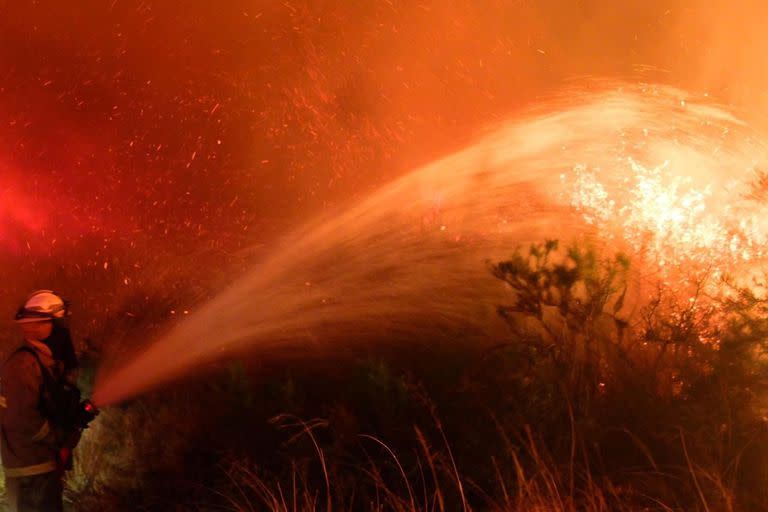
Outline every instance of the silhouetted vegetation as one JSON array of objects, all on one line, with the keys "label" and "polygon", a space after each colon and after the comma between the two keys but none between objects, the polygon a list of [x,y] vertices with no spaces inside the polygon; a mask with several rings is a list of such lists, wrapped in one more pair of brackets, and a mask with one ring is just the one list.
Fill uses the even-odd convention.
[{"label": "silhouetted vegetation", "polygon": [[486,346],[461,342],[433,344],[428,340],[303,360],[247,360],[229,363],[194,381],[178,384],[103,413],[80,449],[78,472],[70,477],[70,496],[82,510],[169,510],[179,506],[186,510],[398,510],[768,510],[768,433],[763,415],[768,373],[764,353],[768,328],[768,304],[758,284],[749,289],[730,286],[722,297],[708,296],[706,275],[672,288],[657,287],[649,300],[630,299],[631,266],[622,254],[606,260],[593,249],[576,246],[563,251],[554,240],[516,252],[508,260],[490,264],[489,271],[509,287],[509,301],[496,307],[509,326],[509,335]]}]

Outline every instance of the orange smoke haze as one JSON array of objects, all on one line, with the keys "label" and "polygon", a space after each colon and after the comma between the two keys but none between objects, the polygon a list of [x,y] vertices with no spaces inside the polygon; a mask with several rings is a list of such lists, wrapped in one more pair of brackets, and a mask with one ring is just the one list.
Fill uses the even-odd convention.
[{"label": "orange smoke haze", "polygon": [[143,229],[159,232],[156,217],[179,216],[194,227],[170,226],[179,237],[190,229],[237,231],[276,210],[290,218],[373,187],[462,144],[487,125],[569,83],[588,77],[635,77],[707,93],[758,117],[767,104],[768,72],[760,65],[768,47],[763,25],[768,9],[763,2],[602,0],[518,2],[495,0],[451,2],[234,1],[222,6],[206,2],[83,2],[79,9],[51,0],[9,3],[1,8],[0,63],[7,72],[0,87],[0,111],[10,124],[0,129],[7,153],[42,178],[55,167],[60,176],[50,187],[82,199],[93,185],[104,186],[95,209],[134,218]]},{"label": "orange smoke haze", "polygon": [[[500,0],[351,2],[343,0],[269,2],[265,0],[175,1],[82,0],[77,6],[57,0],[0,4],[0,125],[0,185],[11,177],[16,197],[0,210],[2,268],[14,270],[0,299],[0,318],[7,318],[30,288],[55,287],[70,297],[88,322],[79,335],[112,339],[115,328],[149,310],[160,310],[153,322],[170,323],[174,311],[186,311],[209,292],[214,277],[229,283],[238,277],[216,274],[245,249],[259,243],[269,249],[284,232],[321,212],[332,212],[419,166],[465,146],[483,132],[567,86],[583,85],[603,78],[664,83],[731,104],[741,117],[763,128],[768,72],[761,64],[768,49],[768,33],[764,29],[768,6],[758,0],[571,0],[512,1]],[[180,299],[159,307],[149,299],[171,288]],[[15,334],[11,326],[0,324],[8,345]]]}]

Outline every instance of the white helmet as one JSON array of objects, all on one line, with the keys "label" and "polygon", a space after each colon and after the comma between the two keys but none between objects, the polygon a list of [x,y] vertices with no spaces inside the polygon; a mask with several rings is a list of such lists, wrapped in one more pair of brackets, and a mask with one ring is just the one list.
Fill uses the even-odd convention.
[{"label": "white helmet", "polygon": [[69,306],[67,302],[51,290],[38,290],[30,295],[22,307],[20,307],[15,316],[16,323],[26,323],[48,321],[55,319],[62,319],[69,315]]}]

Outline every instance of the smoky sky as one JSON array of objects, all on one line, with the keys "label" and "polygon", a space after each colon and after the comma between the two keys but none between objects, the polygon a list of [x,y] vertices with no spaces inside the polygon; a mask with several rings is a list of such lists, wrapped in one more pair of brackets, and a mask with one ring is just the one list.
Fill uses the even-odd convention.
[{"label": "smoky sky", "polygon": [[[28,286],[52,281],[66,287],[107,288],[139,282],[138,269],[180,266],[187,273],[201,263],[198,253],[209,251],[208,266],[252,244],[268,244],[288,228],[319,212],[331,212],[418,165],[467,144],[482,131],[562,87],[605,77],[664,82],[712,95],[759,122],[768,99],[764,90],[768,77],[763,63],[768,44],[764,30],[768,7],[759,1],[542,0],[538,1],[465,0],[403,1],[175,1],[82,0],[75,2],[53,1],[0,2],[0,250],[7,266],[28,270],[5,281],[5,295],[16,298]],[[105,279],[92,277],[98,272],[115,272]]]}]

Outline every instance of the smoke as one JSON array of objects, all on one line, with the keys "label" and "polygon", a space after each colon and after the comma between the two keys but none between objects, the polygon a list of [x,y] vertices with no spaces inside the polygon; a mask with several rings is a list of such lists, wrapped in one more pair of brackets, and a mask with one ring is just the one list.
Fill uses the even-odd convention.
[{"label": "smoke", "polygon": [[[125,305],[125,296],[149,297],[159,286],[158,269],[180,289],[211,279],[221,264],[236,262],[239,252],[258,243],[271,250],[284,233],[316,215],[337,212],[418,166],[460,149],[509,118],[520,115],[572,86],[601,89],[600,79],[662,83],[710,96],[761,128],[768,74],[761,64],[768,46],[763,24],[768,8],[757,0],[712,1],[662,0],[545,0],[534,2],[499,0],[350,2],[341,0],[269,2],[265,0],[201,1],[82,1],[77,9],[57,0],[4,2],[0,7],[0,111],[1,184],[11,177],[18,197],[0,220],[7,237],[0,249],[4,269],[13,269],[0,302],[0,309],[11,312],[30,288],[53,287],[73,299],[87,335],[108,342],[113,336],[105,319],[136,313]],[[29,199],[48,224],[20,223],[17,214]],[[181,311],[194,305],[190,302],[173,305]],[[238,269],[227,280],[238,280]]]},{"label": "smoke", "polygon": [[[88,192],[98,186],[102,194],[89,205],[101,217],[123,216],[156,237],[170,225],[170,238],[193,248],[188,231],[239,233],[278,211],[293,224],[304,214],[364,193],[418,165],[465,144],[487,126],[583,77],[641,79],[708,93],[715,99],[757,114],[765,105],[766,73],[760,63],[768,44],[762,25],[767,8],[756,0],[704,2],[609,0],[514,2],[498,0],[447,2],[275,2],[237,0],[215,8],[208,2],[87,2],[76,12],[60,2],[8,3],[1,8],[0,61],[6,71],[0,91],[0,111],[9,122],[0,128],[10,162],[43,182],[52,194],[94,200]],[[247,244],[254,233],[248,233],[232,243]],[[181,222],[158,222],[176,216]]]}]

